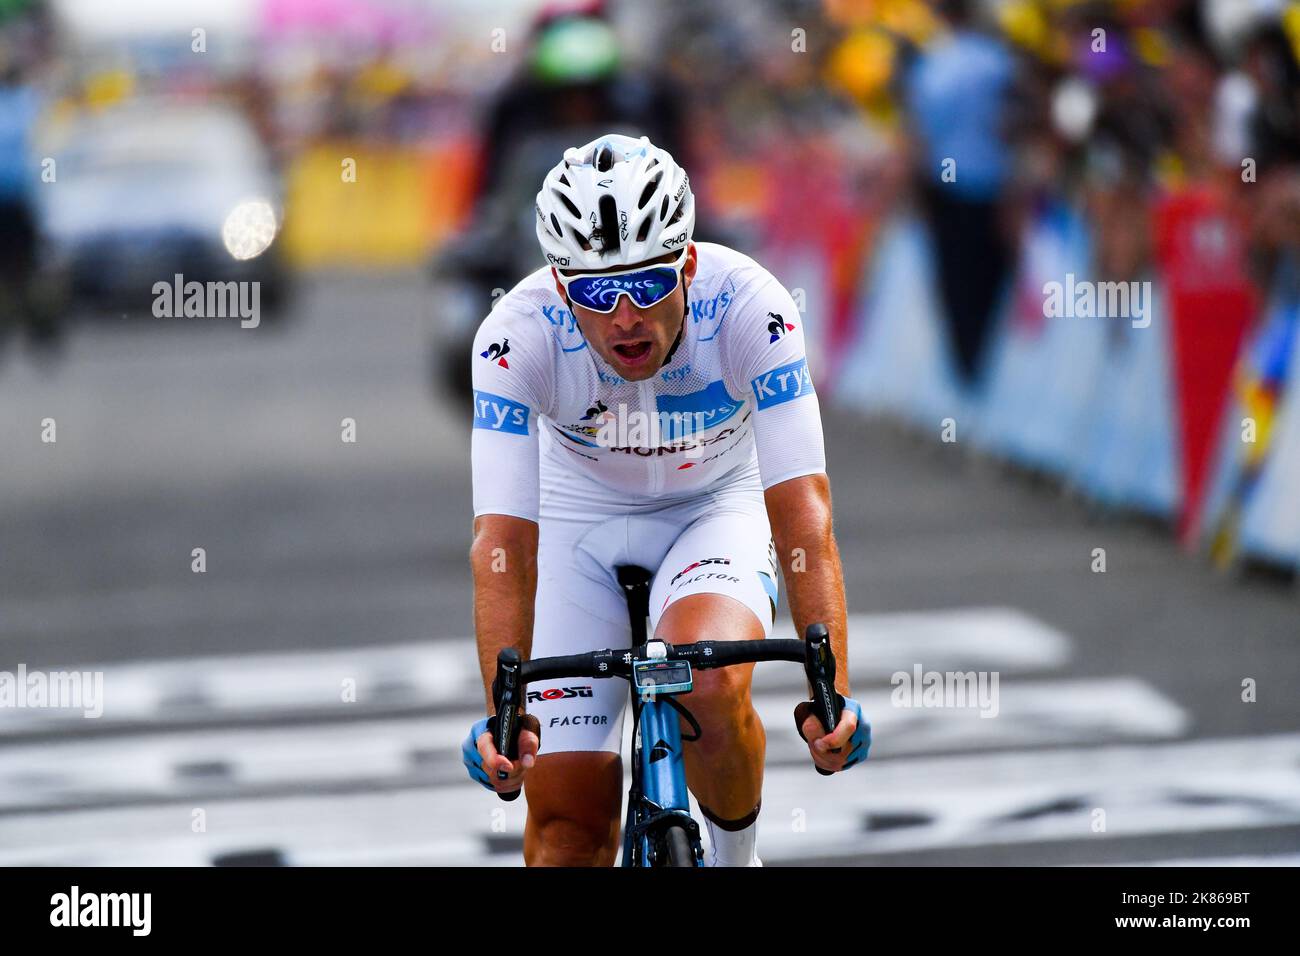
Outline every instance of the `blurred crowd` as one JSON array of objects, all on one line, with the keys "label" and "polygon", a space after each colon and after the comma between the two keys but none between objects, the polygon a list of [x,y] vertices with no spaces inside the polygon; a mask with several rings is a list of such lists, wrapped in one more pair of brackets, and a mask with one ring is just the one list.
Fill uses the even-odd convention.
[{"label": "blurred crowd", "polygon": [[[791,209],[813,219],[845,204],[871,215],[899,200],[933,201],[936,183],[965,204],[997,203],[1005,242],[1015,241],[1016,216],[1046,193],[1066,195],[1086,204],[1097,224],[1100,268],[1118,277],[1132,276],[1153,255],[1150,228],[1142,228],[1153,194],[1172,183],[1216,183],[1249,232],[1251,276],[1266,282],[1295,235],[1300,9],[1288,0],[734,0],[640,4],[587,0],[503,4],[490,14],[468,4],[394,0],[270,0],[238,5],[247,18],[213,25],[199,56],[183,23],[209,23],[215,4],[126,1],[142,27],[98,34],[77,22],[89,5],[71,0],[0,1],[0,56],[7,146],[17,147],[17,127],[33,120],[33,102],[16,103],[14,89],[39,90],[48,117],[106,108],[135,97],[164,96],[238,104],[282,170],[313,141],[346,138],[411,145],[465,139],[478,154],[458,216],[467,217],[509,182],[510,167],[536,137],[574,143],[589,129],[613,125],[644,131],[684,156],[721,221],[769,232],[804,228]],[[19,148],[9,148],[0,182],[10,198],[17,190]],[[959,159],[955,179],[941,180],[947,158]],[[1257,188],[1240,189],[1245,159]],[[148,31],[151,9],[171,11]],[[1010,261],[996,246],[995,268]]]},{"label": "blurred crowd", "polygon": [[[488,9],[469,0],[117,0],[0,0],[0,343],[17,327],[46,342],[77,302],[114,303],[174,272],[255,279],[282,290],[292,268],[426,264],[442,291],[436,323],[449,381],[460,382],[466,341],[493,295],[541,263],[532,235],[532,195],[561,150],[610,129],[654,138],[687,166],[702,207],[696,239],[728,242],[778,264],[814,260],[808,327],[823,349],[822,380],[833,385],[837,358],[861,335],[880,244],[901,217],[920,223],[927,234],[927,270],[954,380],[967,396],[984,393],[1007,314],[1042,323],[1044,305],[1037,251],[1074,230],[1086,236],[1086,277],[1098,283],[1156,279],[1170,323],[1187,497],[1199,496],[1236,354],[1275,304],[1300,302],[1300,4],[1297,0],[914,0],[504,0]],[[228,233],[237,200],[255,194],[276,210],[274,244],[245,261],[233,253]],[[1251,386],[1270,411],[1279,403],[1296,322],[1270,338],[1274,359]]]},{"label": "blurred crowd", "polygon": [[[864,230],[903,203],[922,211],[932,232],[958,367],[968,378],[977,378],[998,293],[1016,262],[1026,222],[1048,202],[1066,202],[1085,212],[1091,226],[1096,281],[1131,280],[1148,275],[1181,222],[1166,206],[1170,194],[1191,194],[1220,213],[1229,233],[1213,239],[1239,255],[1231,265],[1256,290],[1296,287],[1295,258],[1300,238],[1300,3],[1223,0],[942,0],[829,0],[819,3],[692,9],[664,31],[676,39],[662,63],[690,94],[694,151],[716,161],[720,154],[765,157],[768,231],[821,227],[845,205]],[[781,55],[794,44],[808,56]]]}]

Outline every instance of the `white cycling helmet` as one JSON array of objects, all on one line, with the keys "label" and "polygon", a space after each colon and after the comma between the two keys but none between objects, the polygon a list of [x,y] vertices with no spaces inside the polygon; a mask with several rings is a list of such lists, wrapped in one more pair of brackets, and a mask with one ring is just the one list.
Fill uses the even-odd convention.
[{"label": "white cycling helmet", "polygon": [[641,262],[682,250],[692,238],[694,219],[694,201],[686,173],[666,150],[653,145],[646,136],[638,139],[618,134],[607,134],[581,147],[567,149],[561,162],[548,173],[536,198],[537,236],[549,263],[563,269],[597,270]]}]

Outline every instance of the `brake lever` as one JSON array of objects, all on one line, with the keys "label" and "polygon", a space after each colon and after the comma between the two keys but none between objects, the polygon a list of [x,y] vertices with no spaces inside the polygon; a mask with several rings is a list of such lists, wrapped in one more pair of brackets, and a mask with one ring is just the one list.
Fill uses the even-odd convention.
[{"label": "brake lever", "polygon": [[[830,643],[828,628],[822,623],[813,623],[808,626],[805,633],[805,670],[812,696],[812,708],[828,734],[838,725],[842,710],[842,699],[834,688],[835,682],[836,664]],[[820,767],[814,767],[820,775],[829,776],[834,774]],[[830,752],[839,753],[842,748],[835,748]]]},{"label": "brake lever", "polygon": [[[516,648],[504,648],[498,654],[496,678],[493,683],[495,718],[493,741],[496,750],[513,762],[518,759],[520,682],[521,658]],[[507,792],[497,792],[499,799],[509,802],[518,798],[523,789]],[[503,771],[498,771],[498,779],[505,779],[508,775]]]}]

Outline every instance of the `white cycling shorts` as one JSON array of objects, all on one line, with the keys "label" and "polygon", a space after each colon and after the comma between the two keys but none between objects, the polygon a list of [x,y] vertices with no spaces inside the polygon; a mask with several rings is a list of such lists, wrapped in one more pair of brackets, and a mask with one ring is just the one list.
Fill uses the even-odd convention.
[{"label": "white cycling shorts", "polygon": [[[715,593],[735,598],[753,611],[769,637],[775,616],[778,574],[758,469],[742,468],[721,487],[674,503],[639,505],[613,514],[593,502],[614,494],[607,489],[600,493],[569,472],[561,483],[544,482],[539,526],[538,575],[532,659],[609,648],[627,648],[632,643],[626,598],[617,581],[615,567],[629,563],[652,571],[649,634],[653,635],[665,608],[688,594]],[[596,679],[578,678],[535,682],[528,685],[525,710],[539,719],[541,730],[540,754],[567,751],[621,751],[624,710],[629,699],[629,683],[621,678]]]}]

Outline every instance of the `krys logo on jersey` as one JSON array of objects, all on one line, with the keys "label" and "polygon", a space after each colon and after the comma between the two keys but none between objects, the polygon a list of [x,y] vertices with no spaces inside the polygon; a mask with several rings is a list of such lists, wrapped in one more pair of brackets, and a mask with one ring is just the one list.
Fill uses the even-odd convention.
[{"label": "krys logo on jersey", "polygon": [[620,403],[616,411],[607,409],[594,421],[599,424],[568,426],[570,430],[593,437],[598,445],[613,451],[635,449],[681,451],[687,458],[703,455],[703,445],[693,440],[709,427],[703,412],[662,411],[651,413]]},{"label": "krys logo on jersey", "polygon": [[698,341],[705,342],[713,339],[721,325],[735,296],[734,286],[730,285],[709,298],[689,299],[690,312],[693,324],[700,327],[696,334]]},{"label": "krys logo on jersey", "polygon": [[551,327],[552,331],[564,352],[574,352],[582,350],[587,344],[572,312],[559,305],[543,305],[538,308]]},{"label": "krys logo on jersey", "polygon": [[498,395],[483,391],[475,390],[473,394],[474,402],[474,420],[473,427],[527,436],[529,411],[528,407],[520,403]]},{"label": "krys logo on jersey", "polygon": [[779,367],[752,379],[751,384],[756,400],[756,406],[759,411],[814,393],[813,383],[807,367],[806,359],[802,359]]},{"label": "krys logo on jersey", "polygon": [[599,423],[593,436],[601,446],[613,449],[642,448],[666,448],[671,451],[682,451],[685,457],[700,457],[706,443],[700,440],[704,432],[727,421],[739,411],[743,404],[729,395],[723,382],[718,380],[699,390],[683,395],[656,395],[656,411],[652,413],[620,403],[615,412],[603,407],[595,421]]}]

